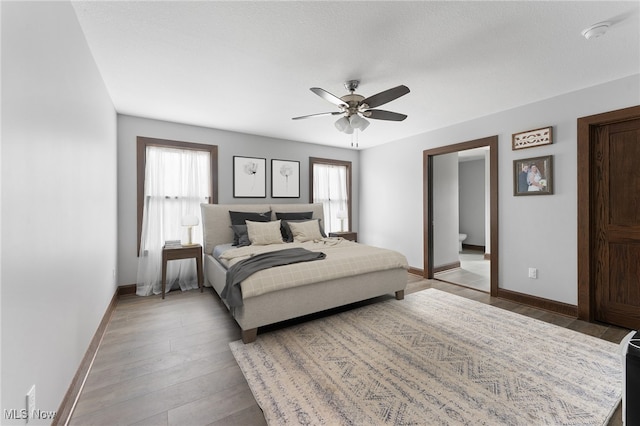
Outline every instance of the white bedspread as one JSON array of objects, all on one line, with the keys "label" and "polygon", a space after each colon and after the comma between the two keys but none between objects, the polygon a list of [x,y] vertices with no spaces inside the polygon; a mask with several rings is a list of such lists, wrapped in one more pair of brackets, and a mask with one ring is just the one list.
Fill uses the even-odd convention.
[{"label": "white bedspread", "polygon": [[241,283],[241,288],[244,299],[287,288],[376,271],[400,268],[408,269],[408,264],[404,255],[392,250],[368,246],[339,238],[325,238],[321,240],[299,243],[289,243],[258,246],[254,245],[227,250],[220,257],[227,267],[256,254],[288,248],[300,247],[313,251],[320,251],[326,254],[326,258],[320,261],[300,263],[266,269],[254,274]]}]

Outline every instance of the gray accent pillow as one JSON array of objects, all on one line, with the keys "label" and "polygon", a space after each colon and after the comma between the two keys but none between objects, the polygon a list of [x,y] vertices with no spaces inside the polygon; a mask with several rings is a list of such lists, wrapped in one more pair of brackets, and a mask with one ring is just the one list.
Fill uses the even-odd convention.
[{"label": "gray accent pillow", "polygon": [[234,241],[232,245],[240,247],[245,246],[251,245],[251,242],[248,236],[247,224],[242,225],[230,225],[234,233]]}]

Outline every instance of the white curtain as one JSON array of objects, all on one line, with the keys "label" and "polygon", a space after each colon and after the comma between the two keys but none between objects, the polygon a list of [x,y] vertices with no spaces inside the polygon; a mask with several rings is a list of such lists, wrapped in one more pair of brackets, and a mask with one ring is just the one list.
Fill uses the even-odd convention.
[{"label": "white curtain", "polygon": [[[343,231],[349,230],[348,215],[347,170],[346,166],[317,163],[313,165],[313,193],[314,197],[313,202],[319,202],[323,204],[324,216],[324,221],[323,225],[325,232],[335,232]],[[346,217],[341,221],[339,217],[342,212]]]},{"label": "white curtain", "polygon": [[[186,244],[188,237],[188,228],[181,226],[182,217],[190,215],[196,215],[200,223],[192,229],[192,242],[202,244],[202,224],[200,203],[207,202],[210,191],[210,152],[192,150],[149,146],[146,152],[143,223],[142,228],[137,279],[137,295],[144,296],[161,293],[161,276],[162,248],[166,240],[180,240]],[[182,290],[198,288],[195,259],[170,260],[167,264],[166,290],[169,291],[175,284]]]}]

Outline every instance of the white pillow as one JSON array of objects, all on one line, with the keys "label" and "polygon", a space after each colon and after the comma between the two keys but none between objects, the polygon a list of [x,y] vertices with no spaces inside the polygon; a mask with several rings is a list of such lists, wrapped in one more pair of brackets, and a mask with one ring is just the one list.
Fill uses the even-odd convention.
[{"label": "white pillow", "polygon": [[265,222],[258,222],[246,220],[248,237],[252,245],[282,244],[283,242],[282,236],[280,228],[281,224],[280,220]]},{"label": "white pillow", "polygon": [[290,227],[294,242],[302,242],[314,240],[319,240],[323,238],[323,237],[320,231],[319,219],[300,222],[288,222],[289,227]]}]

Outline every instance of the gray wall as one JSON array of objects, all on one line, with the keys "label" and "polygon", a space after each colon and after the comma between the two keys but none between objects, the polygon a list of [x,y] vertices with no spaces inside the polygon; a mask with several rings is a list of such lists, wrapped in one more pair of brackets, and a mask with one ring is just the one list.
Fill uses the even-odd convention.
[{"label": "gray wall", "polygon": [[[318,157],[348,161],[352,161],[353,187],[353,230],[358,231],[359,210],[357,201],[359,197],[359,151],[346,148],[339,148],[264,137],[220,130],[123,115],[118,115],[118,284],[123,285],[135,283],[137,274],[136,163],[136,137],[141,136],[214,145],[218,146],[219,203],[309,203],[309,157]],[[233,198],[233,159],[235,155],[267,158],[267,198]],[[300,199],[270,199],[271,185],[270,181],[271,159],[279,159],[300,161]],[[200,225],[194,232],[202,232]]]},{"label": "gray wall", "polygon": [[[67,2],[1,2],[2,72],[1,243],[2,247],[1,288],[1,350],[2,424],[25,424],[25,420],[4,419],[4,410],[25,409],[25,396],[32,385],[36,384],[36,408],[45,411],[57,410],[115,292],[117,216],[116,203],[116,113],[91,55],[71,4]],[[33,420],[29,424],[50,424],[50,420]]]},{"label": "gray wall", "polygon": [[[640,104],[640,73],[632,76],[433,131],[362,151],[361,156],[360,241],[395,249],[405,254],[411,266],[421,268],[423,264],[422,151],[498,134],[499,206],[499,235],[500,253],[499,284],[502,288],[570,304],[577,304],[577,241],[576,120],[580,117]],[[554,155],[555,195],[527,197],[513,197],[513,160],[544,155]],[[511,134],[545,126],[554,126],[554,141],[552,145],[516,151],[511,150]],[[534,280],[527,278],[527,267],[538,267],[539,278]],[[380,171],[402,163],[383,175]]]},{"label": "gray wall", "polygon": [[481,160],[463,161],[459,163],[459,233],[467,233],[467,239],[462,243],[472,245],[485,246],[485,162],[482,158]]}]

